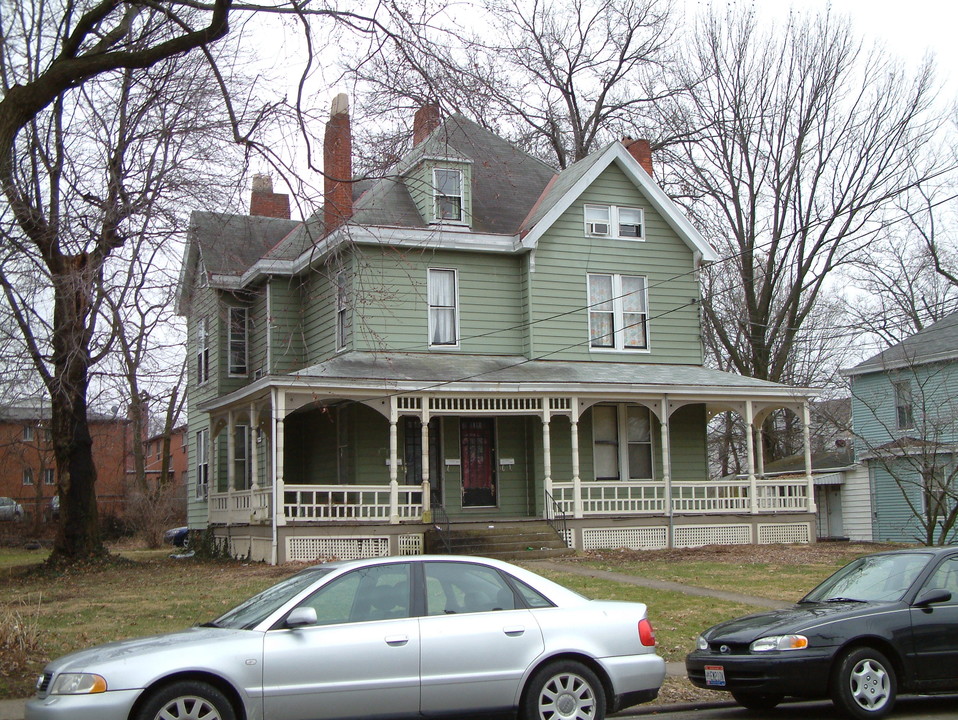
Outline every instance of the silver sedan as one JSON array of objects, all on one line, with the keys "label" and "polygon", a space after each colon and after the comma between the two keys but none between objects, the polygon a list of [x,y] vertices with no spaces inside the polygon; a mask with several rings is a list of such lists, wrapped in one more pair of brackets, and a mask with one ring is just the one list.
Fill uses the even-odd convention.
[{"label": "silver sedan", "polygon": [[529,720],[602,720],[606,713],[654,699],[665,675],[664,661],[655,653],[655,638],[643,604],[591,600],[524,569],[496,560],[448,556],[419,556],[330,563],[307,568],[249,599],[212,622],[177,633],[117,642],[73,653],[48,664],[38,681],[36,697],[27,703],[26,720],[308,720],[508,712]]}]

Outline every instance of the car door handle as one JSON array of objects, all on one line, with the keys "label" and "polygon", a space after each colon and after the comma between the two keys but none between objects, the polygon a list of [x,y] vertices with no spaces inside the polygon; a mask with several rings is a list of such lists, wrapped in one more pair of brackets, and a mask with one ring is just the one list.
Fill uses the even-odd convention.
[{"label": "car door handle", "polygon": [[402,646],[408,643],[409,639],[407,635],[391,635],[384,638],[387,645],[394,646]]},{"label": "car door handle", "polygon": [[507,626],[503,627],[503,631],[507,636],[511,636],[515,637],[524,634],[525,630],[524,626]]}]

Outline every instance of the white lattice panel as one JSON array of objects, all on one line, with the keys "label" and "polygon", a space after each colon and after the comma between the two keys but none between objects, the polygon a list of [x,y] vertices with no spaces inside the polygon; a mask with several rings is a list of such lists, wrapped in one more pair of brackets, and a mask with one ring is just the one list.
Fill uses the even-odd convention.
[{"label": "white lattice panel", "polygon": [[704,525],[702,526],[679,526],[674,528],[673,541],[674,547],[695,547],[714,544],[730,545],[737,544],[751,544],[752,540],[751,525]]},{"label": "white lattice panel", "polygon": [[388,538],[382,537],[288,537],[286,541],[287,560],[308,562],[320,559],[337,559],[346,560],[389,556],[389,545]]},{"label": "white lattice panel", "polygon": [[811,539],[810,523],[789,523],[785,524],[758,524],[758,544],[773,544],[810,543]]},{"label": "white lattice panel", "polygon": [[633,528],[596,528],[583,530],[583,550],[624,548],[637,549],[661,549],[667,547],[667,527],[635,527]]},{"label": "white lattice panel", "polygon": [[402,535],[398,536],[398,550],[400,555],[421,555],[423,551],[423,534],[411,534],[409,535]]}]

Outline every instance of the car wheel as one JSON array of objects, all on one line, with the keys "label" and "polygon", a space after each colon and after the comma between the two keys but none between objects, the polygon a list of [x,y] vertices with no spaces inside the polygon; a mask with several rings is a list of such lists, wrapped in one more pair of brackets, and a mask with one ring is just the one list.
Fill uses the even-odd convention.
[{"label": "car wheel", "polygon": [[832,699],[836,706],[852,717],[861,720],[870,720],[883,717],[890,713],[895,702],[897,691],[897,683],[894,668],[890,662],[881,652],[867,647],[851,649],[841,656],[835,668],[832,680]]},{"label": "car wheel", "polygon": [[136,715],[136,720],[236,720],[236,715],[230,703],[224,694],[214,687],[203,682],[191,681],[180,681],[164,687],[151,695]]},{"label": "car wheel", "polygon": [[522,720],[603,720],[605,716],[605,693],[601,683],[595,674],[583,664],[573,661],[563,661],[548,665],[536,673],[529,682],[524,698]]},{"label": "car wheel", "polygon": [[777,706],[783,699],[783,695],[779,694],[770,694],[756,693],[733,691],[731,694],[738,704],[750,710],[757,711],[765,711],[770,710]]}]

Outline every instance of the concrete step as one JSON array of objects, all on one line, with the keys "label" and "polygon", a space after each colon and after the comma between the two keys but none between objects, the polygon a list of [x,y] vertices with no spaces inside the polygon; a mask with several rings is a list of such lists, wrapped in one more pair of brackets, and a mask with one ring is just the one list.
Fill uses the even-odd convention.
[{"label": "concrete step", "polygon": [[443,546],[437,529],[426,534],[426,552],[445,552],[462,555],[478,555],[508,560],[523,559],[545,559],[553,557],[562,557],[574,554],[555,530],[545,521],[478,524],[463,526],[452,525],[448,534],[449,550]]}]

